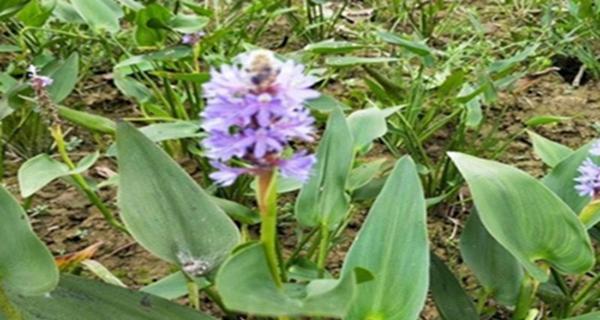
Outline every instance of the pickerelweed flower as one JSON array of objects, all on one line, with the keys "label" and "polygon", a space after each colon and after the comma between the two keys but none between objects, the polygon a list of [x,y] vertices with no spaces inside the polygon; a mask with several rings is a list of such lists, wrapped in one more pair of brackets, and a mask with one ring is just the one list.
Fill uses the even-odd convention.
[{"label": "pickerelweed flower", "polygon": [[51,98],[47,89],[49,86],[53,84],[54,80],[50,77],[39,75],[37,69],[34,65],[30,65],[27,70],[29,73],[30,80],[30,84],[35,94],[37,102],[39,106],[40,113],[44,115],[44,118],[48,120],[52,123],[56,124],[60,123],[60,118],[59,120],[57,109]]},{"label": "pickerelweed flower", "polygon": [[[304,74],[304,66],[291,60],[281,61],[276,58],[273,52],[265,50],[256,50],[237,56],[235,65],[224,65],[218,70],[211,70],[211,80],[203,85],[207,105],[201,115],[204,121],[202,127],[208,134],[202,143],[207,155],[211,160],[211,164],[218,170],[209,176],[222,186],[231,185],[240,174],[259,174],[279,168],[282,175],[302,181],[308,180],[310,170],[316,161],[315,156],[302,150],[287,156],[293,141],[311,142],[314,138],[314,119],[304,105],[305,100],[319,97],[318,92],[310,88],[318,79]],[[232,166],[235,162],[240,166]]]},{"label": "pickerelweed flower", "polygon": [[580,176],[575,179],[577,183],[575,187],[580,196],[584,196],[596,197],[600,192],[600,168],[591,158],[587,158],[578,169]]},{"label": "pickerelweed flower", "polygon": [[201,32],[190,33],[183,35],[182,38],[181,42],[184,44],[193,46],[194,45],[200,41],[205,34],[206,33],[199,31]]},{"label": "pickerelweed flower", "polygon": [[30,65],[27,70],[30,74],[30,80],[31,84],[35,91],[36,90],[40,90],[49,86],[53,84],[54,80],[52,78],[45,76],[39,75],[37,69],[34,65]]}]

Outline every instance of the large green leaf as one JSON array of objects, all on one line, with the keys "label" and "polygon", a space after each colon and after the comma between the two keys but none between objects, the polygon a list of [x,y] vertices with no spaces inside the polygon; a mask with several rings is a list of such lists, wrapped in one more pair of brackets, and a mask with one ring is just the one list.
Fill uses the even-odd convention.
[{"label": "large green leaf", "polygon": [[403,157],[398,162],[372,207],[359,233],[348,254],[342,271],[344,275],[358,267],[368,270],[373,274],[375,280],[358,285],[358,295],[352,304],[351,310],[346,319],[366,319],[407,320],[416,319],[425,302],[429,279],[429,254],[426,224],[426,210],[424,194],[414,162],[408,157]]},{"label": "large green leaf", "polygon": [[452,272],[438,256],[432,253],[431,258],[430,276],[431,278],[431,294],[442,319],[447,320],[480,320],[479,316],[471,299],[464,290],[461,285]]},{"label": "large green leaf", "polygon": [[524,274],[519,262],[490,235],[482,224],[476,210],[472,210],[460,239],[460,249],[462,257],[487,292],[491,293],[499,302],[505,305],[514,305],[519,293],[521,280]]},{"label": "large green leaf", "polygon": [[576,183],[575,179],[581,174],[578,171],[579,166],[583,163],[585,159],[589,157],[589,152],[591,147],[591,143],[588,143],[559,163],[543,178],[542,182],[564,201],[575,213],[579,214],[590,201],[590,197],[583,197],[578,194],[575,188]]},{"label": "large green leaf", "polygon": [[324,134],[317,151],[317,162],[313,169],[309,180],[300,191],[295,207],[295,213],[300,223],[307,226],[325,225],[332,229],[336,227],[346,215],[349,205],[349,198],[345,191],[346,181],[348,177],[353,159],[353,146],[351,132],[343,114],[339,109],[335,109],[331,114]]},{"label": "large green leaf", "polygon": [[95,163],[99,156],[98,152],[83,157],[72,171],[63,163],[52,158],[46,154],[40,154],[28,160],[19,168],[18,175],[19,184],[22,197],[26,198],[34,194],[51,182],[56,179],[74,174],[82,173],[89,169]]},{"label": "large green leaf", "polygon": [[87,23],[93,29],[97,31],[100,30],[105,30],[111,33],[117,33],[120,29],[119,19],[124,16],[124,14],[120,6],[113,0],[96,0],[92,1],[86,0],[71,0],[72,5],[79,14]]},{"label": "large green leaf", "polygon": [[540,157],[545,164],[551,167],[555,167],[557,165],[563,160],[573,154],[573,150],[561,144],[548,139],[532,131],[528,131],[528,133],[532,142],[535,153]]},{"label": "large green leaf", "polygon": [[240,249],[222,265],[216,279],[216,285],[226,307],[233,310],[261,316],[312,316],[341,318],[345,315],[355,293],[357,278],[356,272],[349,273],[340,280],[314,280],[307,285],[287,284],[282,288],[277,287],[270,272],[262,244],[256,243]]},{"label": "large green leaf", "polygon": [[151,252],[163,259],[181,266],[191,264],[198,266],[198,272],[194,275],[200,275],[215,268],[229,253],[232,248],[239,242],[239,233],[235,225],[230,219],[179,165],[142,133],[129,124],[120,122],[117,127],[117,144],[119,171],[119,181],[118,202],[121,209],[121,215],[127,227],[136,240]]},{"label": "large green leaf", "polygon": [[31,297],[25,297],[18,295],[13,295],[13,300],[16,305],[24,314],[24,320],[57,320],[76,319],[95,320],[118,319],[133,319],[156,320],[172,319],[183,320],[208,320],[213,318],[191,309],[147,293],[137,292],[124,288],[92,280],[69,275],[62,275],[59,286],[47,296]]},{"label": "large green leaf", "polygon": [[9,192],[5,188],[0,186],[0,238],[0,285],[20,295],[41,295],[54,289],[58,282],[58,271],[52,255],[42,242],[37,238],[30,225],[25,212]]},{"label": "large green leaf", "polygon": [[75,51],[63,62],[55,69],[51,73],[49,76],[54,80],[52,84],[48,89],[48,93],[54,102],[58,103],[65,99],[73,90],[77,82],[79,69],[79,56]]},{"label": "large green leaf", "polygon": [[374,140],[383,136],[388,132],[387,127],[386,118],[393,114],[401,108],[399,106],[385,109],[372,108],[356,111],[349,115],[347,120],[352,134],[355,148],[360,149],[364,148],[373,142]]},{"label": "large green leaf", "polygon": [[520,170],[507,165],[459,153],[451,152],[450,156],[468,183],[482,223],[493,237],[515,257],[533,277],[542,282],[546,281],[548,277],[544,269],[536,263],[544,261],[562,272],[572,274],[580,274],[590,269],[594,264],[595,259],[589,238],[583,225],[568,206],[539,181]]}]

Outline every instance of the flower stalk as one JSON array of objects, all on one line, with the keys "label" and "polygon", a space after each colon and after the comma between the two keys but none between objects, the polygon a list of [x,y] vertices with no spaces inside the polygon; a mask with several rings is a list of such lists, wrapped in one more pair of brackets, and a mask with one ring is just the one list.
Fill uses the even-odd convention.
[{"label": "flower stalk", "polygon": [[282,287],[283,283],[279,261],[279,256],[277,244],[277,220],[276,201],[277,197],[276,188],[276,173],[273,171],[266,171],[257,175],[257,201],[261,217],[260,240],[265,250],[265,253],[272,276],[277,286]]},{"label": "flower stalk", "polygon": [[[104,218],[110,225],[118,230],[128,234],[128,232],[125,226],[117,220],[112,212],[104,203],[84,178],[79,173],[72,173],[70,176],[80,189],[81,189],[92,204],[99,209]],[[50,130],[51,134],[54,139],[59,153],[62,159],[71,171],[77,167],[70,158],[67,151],[61,127],[59,124],[55,124]]]},{"label": "flower stalk", "polygon": [[[530,309],[535,299],[536,294],[540,284],[540,282],[528,274],[526,274],[521,282],[521,286],[519,295],[515,310],[513,317],[513,320],[521,320],[528,319],[528,317],[531,313]],[[549,266],[543,263],[541,266],[546,272],[548,274],[550,269]]]},{"label": "flower stalk", "polygon": [[317,265],[319,272],[319,276],[322,277],[325,271],[326,259],[328,254],[330,238],[330,231],[327,225],[323,224],[320,229],[320,235],[319,252],[317,260]]}]

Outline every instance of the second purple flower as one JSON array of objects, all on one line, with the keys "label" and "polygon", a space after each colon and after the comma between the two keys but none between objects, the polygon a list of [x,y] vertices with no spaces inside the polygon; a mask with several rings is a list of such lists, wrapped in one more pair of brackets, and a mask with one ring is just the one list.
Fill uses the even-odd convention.
[{"label": "second purple flower", "polygon": [[211,70],[211,80],[203,86],[207,105],[201,115],[204,121],[202,127],[208,133],[202,144],[212,165],[218,170],[209,176],[222,186],[231,185],[240,174],[252,174],[256,175],[279,168],[283,176],[303,181],[307,180],[310,171],[316,160],[315,156],[303,150],[294,153],[290,145],[294,141],[312,142],[314,133],[313,118],[304,106],[306,100],[318,97],[320,93],[310,88],[318,79],[304,73],[304,67],[291,60],[281,61],[276,58],[273,52],[265,50],[257,50],[237,56],[235,65],[223,65],[220,70]]}]

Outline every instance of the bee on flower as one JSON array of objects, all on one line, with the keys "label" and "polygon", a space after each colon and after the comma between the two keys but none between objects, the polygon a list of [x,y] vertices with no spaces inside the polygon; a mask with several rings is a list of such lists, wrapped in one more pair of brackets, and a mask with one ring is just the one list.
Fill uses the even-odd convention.
[{"label": "bee on flower", "polygon": [[[310,170],[316,161],[316,157],[304,150],[297,151],[286,157],[293,141],[310,142],[314,140],[314,119],[304,105],[306,100],[318,97],[320,93],[310,88],[318,79],[304,73],[304,66],[290,60],[282,61],[276,58],[273,52],[266,50],[256,50],[237,56],[235,65],[224,65],[218,70],[211,70],[211,80],[203,86],[207,105],[201,116],[203,120],[202,128],[208,133],[202,144],[211,163],[218,170],[209,176],[220,185],[225,186],[231,185],[241,174],[252,174],[257,175],[278,169],[284,177],[288,177],[303,181],[307,180]],[[242,164],[234,167],[232,163]]]}]

